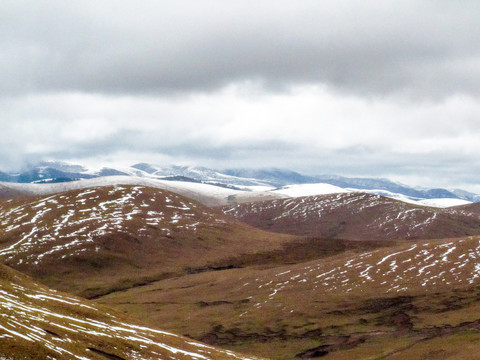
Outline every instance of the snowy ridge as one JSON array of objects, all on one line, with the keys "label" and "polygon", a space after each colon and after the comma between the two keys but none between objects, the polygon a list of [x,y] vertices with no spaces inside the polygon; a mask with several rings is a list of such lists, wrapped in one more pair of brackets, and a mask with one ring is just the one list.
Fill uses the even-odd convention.
[{"label": "snowy ridge", "polygon": [[146,186],[171,191],[183,195],[210,205],[217,205],[225,203],[228,196],[235,195],[243,192],[242,191],[201,183],[176,181],[158,180],[132,176],[109,176],[61,183],[42,184],[0,183],[0,187],[7,188],[33,195],[48,195],[67,191],[94,187],[116,185],[137,185]]},{"label": "snowy ridge", "polygon": [[390,198],[404,202],[421,206],[442,208],[458,206],[470,204],[473,202],[467,200],[450,198],[439,198],[425,199],[413,198],[405,195],[384,190],[372,189],[367,189],[361,190],[350,188],[345,190],[352,192],[361,192],[371,194],[384,196]]},{"label": "snowy ridge", "polygon": [[[255,319],[266,313],[285,318],[292,314],[301,314],[307,311],[320,311],[326,302],[335,309],[350,299],[363,298],[410,296],[417,294],[434,294],[445,289],[471,288],[480,285],[480,237],[466,237],[466,238],[405,243],[386,249],[385,248],[362,253],[343,254],[329,259],[316,260],[293,265],[286,265],[271,269],[260,269],[253,272],[239,271],[228,288],[230,299],[240,299],[250,293],[249,302],[240,309],[237,316],[241,318],[248,317]],[[226,291],[223,284],[219,282],[218,286]]]},{"label": "snowy ridge", "polygon": [[416,202],[420,205],[428,206],[433,207],[445,208],[471,204],[472,202],[466,200],[458,199],[445,198],[441,199],[426,199]]},{"label": "snowy ridge", "polygon": [[[142,184],[138,178],[148,181],[160,180],[162,185],[152,183],[148,186],[158,186],[174,191],[165,184],[166,179],[173,180],[177,178],[188,182],[208,184],[239,190],[240,193],[253,190],[258,193],[250,196],[238,195],[238,201],[248,201],[252,199],[279,196],[287,196],[294,197],[351,191],[356,192],[363,192],[385,196],[416,204],[437,207],[442,207],[462,205],[469,202],[480,200],[480,196],[463,190],[429,189],[415,188],[386,179],[364,178],[353,178],[331,175],[305,176],[289,170],[269,169],[250,170],[246,169],[228,170],[221,171],[197,166],[169,166],[165,167],[146,163],[141,163],[125,167],[89,169],[84,166],[69,163],[52,161],[42,163],[21,174],[5,174],[0,180],[13,181],[24,183],[68,181],[84,178],[95,178],[115,175],[120,176],[137,178],[135,184]],[[202,196],[212,196],[216,197],[215,201],[221,201],[225,204],[225,197],[236,195],[232,193],[223,194],[210,188],[196,187],[194,191],[200,191]],[[182,184],[169,185],[179,191],[188,185]],[[134,184],[131,180],[123,180],[122,183]],[[30,189],[37,192],[46,190]],[[0,182],[0,191],[2,186]]]},{"label": "snowy ridge", "polygon": [[471,202],[466,200],[450,198],[428,199],[423,199],[413,198],[408,196],[379,189],[367,189],[343,188],[325,183],[318,183],[314,184],[304,184],[288,185],[278,189],[268,190],[272,193],[284,195],[290,197],[299,197],[331,194],[352,192],[353,193],[365,193],[384,196],[390,198],[412,204],[423,206],[443,208],[470,204]]},{"label": "snowy ridge", "polygon": [[417,239],[438,238],[478,234],[478,228],[480,224],[480,214],[463,208],[450,207],[445,209],[416,205],[377,195],[352,192],[340,193],[281,199],[232,205],[222,207],[225,214],[254,226],[267,230],[298,235],[356,239],[398,239],[413,238]]},{"label": "snowy ridge", "polygon": [[319,195],[348,192],[348,190],[332,185],[324,183],[319,183],[315,184],[308,184],[288,185],[278,189],[272,190],[270,192],[293,197],[301,197],[306,196]]},{"label": "snowy ridge", "polygon": [[387,197],[408,203],[424,206],[443,208],[469,204],[470,202],[466,200],[446,198],[436,199],[415,199],[399,194],[392,193],[384,190],[361,190],[349,188],[343,188],[325,183],[289,185],[281,188],[274,188],[267,186],[246,186],[242,189],[234,189],[206,183],[152,179],[135,176],[107,176],[68,182],[41,184],[0,182],[0,189],[7,189],[33,195],[47,195],[72,190],[99,186],[116,185],[142,185],[170,191],[195,199],[209,206],[225,205],[233,201],[240,203],[268,199],[293,198],[307,196],[352,192],[370,193]]}]

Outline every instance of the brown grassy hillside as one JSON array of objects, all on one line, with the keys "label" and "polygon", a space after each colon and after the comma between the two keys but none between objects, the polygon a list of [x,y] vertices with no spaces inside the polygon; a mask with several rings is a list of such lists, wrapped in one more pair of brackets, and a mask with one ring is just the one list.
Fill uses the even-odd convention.
[{"label": "brown grassy hillside", "polygon": [[49,196],[4,200],[0,202],[0,260],[6,264],[35,277],[50,286],[89,297],[180,273],[204,270],[230,265],[227,260],[242,254],[252,254],[277,250],[294,237],[267,233],[238,222],[194,201],[166,191],[138,186],[111,186],[72,191]]},{"label": "brown grassy hillside", "polygon": [[[345,194],[270,201],[227,208],[226,212],[255,226],[309,236],[303,237],[265,232],[176,194],[141,186],[110,186],[71,191],[49,196],[0,200],[0,260],[55,287],[91,297],[137,317],[151,325],[230,349],[276,359],[309,358],[342,359],[462,359],[478,350],[480,318],[474,315],[480,310],[480,238],[456,235],[475,233],[480,217],[474,206],[445,209],[418,207],[373,195],[361,194]],[[385,241],[391,239],[433,237],[435,235],[452,239],[420,241]],[[109,354],[110,350],[91,348]],[[322,233],[327,239],[317,238]]]},{"label": "brown grassy hillside", "polygon": [[405,239],[428,239],[467,236],[480,234],[480,211],[474,210],[478,205],[442,209],[415,205],[376,195],[357,193],[334,194],[313,196],[248,203],[223,207],[223,212],[232,217],[264,230],[306,236],[313,236],[327,238],[392,240]]},{"label": "brown grassy hillside", "polygon": [[188,360],[211,359],[246,359],[245,357],[221,350],[166,332],[142,326],[108,308],[53,290],[35,283],[25,276],[0,264],[0,359],[24,359],[37,360],[54,359],[103,360],[107,359],[122,360],[137,359],[141,360],[154,359]]},{"label": "brown grassy hillside", "polygon": [[305,358],[346,359],[396,359],[401,357],[415,359],[473,359],[471,352],[480,350],[480,301],[480,239],[476,237],[407,243],[363,253],[347,253],[315,261],[266,269],[259,268],[233,269],[215,273],[205,273],[169,279],[101,298],[101,302],[115,306],[155,324],[162,324],[167,328],[218,345],[244,351],[249,350],[263,356],[279,359]]}]

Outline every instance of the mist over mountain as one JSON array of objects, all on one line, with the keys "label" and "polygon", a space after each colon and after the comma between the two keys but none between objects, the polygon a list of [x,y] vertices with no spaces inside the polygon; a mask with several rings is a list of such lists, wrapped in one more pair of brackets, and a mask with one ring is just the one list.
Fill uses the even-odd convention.
[{"label": "mist over mountain", "polygon": [[480,201],[479,195],[461,189],[451,190],[441,188],[425,189],[417,188],[382,178],[371,178],[349,177],[334,175],[304,175],[298,172],[287,169],[272,168],[254,169],[243,168],[219,170],[198,166],[183,166],[177,165],[163,166],[147,163],[137,163],[127,167],[114,168],[110,167],[103,167],[99,169],[90,169],[83,165],[52,161],[46,161],[30,166],[17,173],[0,172],[0,181],[20,183],[48,183],[65,182],[109,176],[134,176],[144,178],[193,182],[197,182],[246,191],[251,191],[253,187],[264,187],[273,189],[288,186],[306,184],[329,184],[343,189],[368,192],[395,198],[404,197],[413,201],[433,199],[455,199],[473,202]]}]

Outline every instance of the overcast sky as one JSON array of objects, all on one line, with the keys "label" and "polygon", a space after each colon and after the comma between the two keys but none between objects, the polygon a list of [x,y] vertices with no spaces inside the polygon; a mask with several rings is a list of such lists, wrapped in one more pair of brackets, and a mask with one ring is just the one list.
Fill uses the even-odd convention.
[{"label": "overcast sky", "polygon": [[127,165],[142,161],[164,164],[179,163],[223,168],[240,167],[283,167],[310,174],[333,174],[388,177],[411,185],[461,187],[480,192],[480,24],[480,2],[475,0],[363,0],[174,0],[97,0],[93,1],[1,0],[0,8],[0,170],[16,169],[28,162],[45,159],[74,161],[89,165],[110,164]]}]

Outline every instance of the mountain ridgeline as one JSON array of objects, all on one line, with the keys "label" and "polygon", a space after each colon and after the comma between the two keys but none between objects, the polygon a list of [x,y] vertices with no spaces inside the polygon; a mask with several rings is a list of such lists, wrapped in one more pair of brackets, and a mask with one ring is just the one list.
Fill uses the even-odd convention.
[{"label": "mountain ridgeline", "polygon": [[81,165],[72,164],[60,162],[48,161],[27,168],[22,171],[15,173],[0,172],[0,181],[6,182],[29,183],[48,183],[72,181],[80,179],[87,179],[106,176],[136,176],[154,179],[166,179],[208,183],[223,186],[243,187],[254,186],[266,186],[276,188],[288,185],[322,183],[333,185],[344,189],[371,190],[383,196],[387,193],[400,194],[412,199],[433,199],[444,198],[461,199],[473,202],[480,201],[480,196],[463,190],[429,189],[417,189],[385,179],[345,177],[332,175],[325,175],[307,176],[294,171],[281,169],[234,169],[216,170],[203,167],[185,166],[170,166],[164,167],[146,163],[138,163],[129,167],[119,168],[104,167],[97,170],[89,169]]},{"label": "mountain ridgeline", "polygon": [[480,234],[480,213],[477,204],[446,208],[435,208],[411,204],[377,195],[357,193],[342,193],[263,201],[231,205],[222,208],[224,213],[236,219],[267,231],[305,236],[310,236],[336,239],[375,240],[426,239],[465,236],[470,236]]}]

